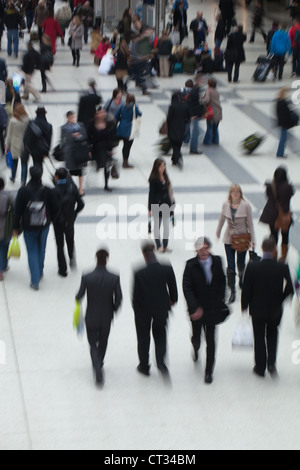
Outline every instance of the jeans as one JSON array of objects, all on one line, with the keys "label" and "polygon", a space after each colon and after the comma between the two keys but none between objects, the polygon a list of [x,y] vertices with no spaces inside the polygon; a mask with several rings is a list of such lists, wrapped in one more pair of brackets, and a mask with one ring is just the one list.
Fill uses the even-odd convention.
[{"label": "jeans", "polygon": [[8,251],[9,247],[9,240],[5,240],[5,239],[0,241],[0,272],[4,272],[7,268],[8,263],[7,256]]},{"label": "jeans", "polygon": [[41,279],[43,275],[44,267],[45,254],[46,250],[47,239],[49,231],[49,227],[44,228],[46,229],[40,230],[24,230],[24,237],[28,255],[28,261],[31,277],[31,286],[38,287]]},{"label": "jeans", "polygon": [[281,128],[281,135],[277,152],[277,157],[283,157],[284,155],[285,148],[288,135],[288,130],[283,128]]},{"label": "jeans", "polygon": [[[229,244],[225,244],[225,248],[228,266],[228,270],[229,269],[233,271],[236,272],[236,264],[235,257],[236,251]],[[247,251],[241,253],[237,253],[237,261],[238,271],[240,271],[244,270],[245,266],[245,261],[247,253]]]},{"label": "jeans", "polygon": [[207,130],[204,139],[203,144],[206,145],[211,145],[212,143],[216,145],[219,145],[219,134],[218,129],[219,123],[217,123],[217,124],[212,121],[207,121]]},{"label": "jeans", "polygon": [[[21,161],[21,184],[24,185],[26,184],[28,167],[27,168],[27,163]],[[14,164],[12,171],[12,179],[15,180],[18,166],[19,160],[20,159],[14,159],[13,162],[13,166]]]},{"label": "jeans", "polygon": [[192,152],[197,152],[198,150],[198,143],[200,132],[200,127],[199,122],[200,124],[200,118],[197,118],[191,121],[191,131],[190,150]]},{"label": "jeans", "polygon": [[18,54],[19,38],[19,34],[18,29],[8,29],[7,32],[7,52],[8,56],[11,56],[12,54],[12,42],[14,47],[14,53],[16,57]]}]

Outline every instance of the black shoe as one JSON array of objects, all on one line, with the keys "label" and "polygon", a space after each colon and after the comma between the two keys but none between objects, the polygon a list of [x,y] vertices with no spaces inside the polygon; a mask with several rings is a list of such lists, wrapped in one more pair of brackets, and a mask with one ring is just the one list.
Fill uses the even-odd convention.
[{"label": "black shoe", "polygon": [[158,369],[160,372],[164,381],[167,383],[171,383],[169,371],[166,365],[164,363],[159,365],[158,364]]},{"label": "black shoe", "polygon": [[150,376],[150,367],[148,366],[144,366],[140,364],[139,364],[137,368],[137,371],[141,374],[146,376]]},{"label": "black shoe", "polygon": [[68,275],[68,273],[67,272],[63,272],[59,271],[58,274],[61,278],[62,277],[66,278]]},{"label": "black shoe", "polygon": [[236,298],[236,293],[233,291],[232,290],[230,297],[228,301],[228,304],[233,304],[235,302]]},{"label": "black shoe", "polygon": [[107,186],[105,186],[104,190],[107,192],[111,193],[113,190]]},{"label": "black shoe", "polygon": [[275,379],[279,378],[279,375],[275,365],[273,366],[268,366],[268,371],[273,379]]},{"label": "black shoe", "polygon": [[205,384],[208,384],[209,385],[213,383],[213,378],[212,374],[208,373],[206,373],[205,378]]},{"label": "black shoe", "polygon": [[99,369],[95,370],[95,382],[97,387],[103,387],[104,385],[104,377],[102,368],[97,368]]},{"label": "black shoe", "polygon": [[253,372],[254,374],[261,378],[264,378],[265,377],[265,373],[263,371],[263,373],[258,371],[257,367],[254,367]]},{"label": "black shoe", "polygon": [[194,362],[198,362],[199,356],[199,352],[198,350],[194,348],[193,359]]},{"label": "black shoe", "polygon": [[204,153],[201,151],[196,151],[190,150],[190,155],[201,155]]}]

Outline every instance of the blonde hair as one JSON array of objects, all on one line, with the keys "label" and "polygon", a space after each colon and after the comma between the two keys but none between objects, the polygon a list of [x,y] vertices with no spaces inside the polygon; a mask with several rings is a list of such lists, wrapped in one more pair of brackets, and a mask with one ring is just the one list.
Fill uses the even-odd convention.
[{"label": "blonde hair", "polygon": [[231,203],[232,203],[232,199],[231,194],[234,190],[238,190],[240,192],[241,196],[241,200],[244,200],[244,198],[242,190],[240,185],[238,184],[234,184],[230,186],[228,197],[228,201]]}]

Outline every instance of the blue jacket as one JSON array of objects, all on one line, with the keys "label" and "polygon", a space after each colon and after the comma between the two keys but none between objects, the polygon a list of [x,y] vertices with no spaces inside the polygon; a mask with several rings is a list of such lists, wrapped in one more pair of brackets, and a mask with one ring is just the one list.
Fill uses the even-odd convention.
[{"label": "blue jacket", "polygon": [[142,114],[137,106],[132,103],[128,104],[130,105],[123,105],[116,113],[115,118],[118,123],[119,120],[119,124],[116,133],[117,137],[125,138],[129,138],[131,133],[133,116],[133,108],[135,105],[136,113],[136,117],[142,116]]},{"label": "blue jacket", "polygon": [[287,53],[291,54],[292,52],[292,48],[290,39],[288,33],[283,30],[278,30],[280,31],[276,31],[272,39],[270,49],[270,53],[281,56],[283,56]]}]

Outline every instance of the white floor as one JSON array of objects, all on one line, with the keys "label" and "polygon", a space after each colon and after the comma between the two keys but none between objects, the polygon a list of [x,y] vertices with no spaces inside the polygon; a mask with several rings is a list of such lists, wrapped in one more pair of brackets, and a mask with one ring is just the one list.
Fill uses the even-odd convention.
[{"label": "white floor", "polygon": [[[133,144],[132,155],[135,170],[122,173],[120,180],[112,183],[114,191],[110,196],[103,192],[103,175],[89,172],[86,179],[86,209],[78,221],[76,232],[78,271],[63,280],[57,276],[56,254],[53,231],[49,236],[44,280],[38,293],[30,291],[25,247],[21,238],[22,254],[20,261],[11,261],[11,268],[0,288],[0,345],[6,347],[6,362],[0,365],[0,449],[122,449],[192,450],[209,449],[299,449],[299,402],[300,368],[293,363],[294,344],[300,337],[300,332],[295,328],[291,304],[287,304],[281,330],[278,364],[280,380],[273,382],[269,377],[260,381],[252,375],[253,353],[232,351],[231,345],[232,333],[240,314],[239,301],[235,303],[231,319],[219,329],[219,342],[214,384],[208,387],[203,384],[204,358],[196,367],[191,359],[190,328],[182,292],[178,304],[170,317],[168,362],[173,386],[166,387],[158,374],[152,352],[152,374],[150,378],[142,378],[136,373],[137,360],[135,328],[130,299],[133,266],[143,262],[139,251],[140,241],[132,238],[132,231],[136,230],[147,238],[147,221],[140,226],[129,225],[131,237],[124,237],[125,222],[118,219],[116,225],[109,224],[109,229],[123,230],[114,239],[104,240],[105,226],[100,224],[105,203],[118,215],[139,215],[134,204],[147,204],[147,181],[157,150],[153,144],[158,140],[158,129],[164,118],[163,110],[168,106],[172,89],[182,87],[187,77],[180,75],[170,79],[158,80],[160,88],[146,98],[131,85],[143,114],[141,137]],[[178,205],[190,204],[188,222],[197,209],[196,204],[205,204],[205,234],[213,240],[215,253],[224,256],[223,244],[215,242],[215,234],[219,213],[231,182],[241,182],[246,196],[253,205],[258,247],[268,230],[257,221],[264,202],[264,181],[271,178],[278,163],[275,156],[278,137],[271,123],[273,104],[279,85],[270,81],[261,85],[250,82],[257,56],[265,52],[261,36],[257,36],[255,45],[246,45],[247,63],[241,67],[240,85],[228,85],[225,73],[217,76],[223,101],[224,119],[220,127],[221,148],[206,151],[201,157],[190,156],[188,147],[184,148],[184,169],[182,173],[168,165]],[[103,390],[96,389],[93,382],[88,346],[85,336],[80,342],[71,328],[74,298],[80,283],[81,272],[93,269],[95,251],[104,244],[110,247],[110,268],[120,273],[124,297],[122,310],[115,319],[110,338],[105,367],[106,384]],[[82,66],[78,69],[71,68],[71,54],[67,47],[59,46],[52,77],[57,92],[50,92],[42,98],[55,129],[55,143],[66,112],[77,107],[79,91],[85,90],[88,77],[95,77],[104,99],[108,99],[115,84],[114,77],[98,77],[87,48],[83,51]],[[174,267],[180,288],[185,261],[194,255],[185,244],[192,241],[184,238],[171,241],[173,252],[168,258]],[[239,142],[255,130],[270,135],[255,155],[247,157],[241,153]],[[286,163],[293,183],[300,187],[299,146],[291,145]],[[299,223],[293,228],[295,243],[288,255],[293,273],[297,258]],[[201,4],[210,27],[214,27],[215,2]],[[237,18],[250,28],[251,19],[245,9],[238,9]],[[300,199],[298,192],[293,200],[293,208],[299,221]],[[284,84],[290,86],[290,62],[285,69]],[[197,10],[196,1],[191,1],[190,21]],[[12,58],[8,61],[10,74],[18,65]],[[298,144],[299,127],[293,133],[295,140],[290,142]],[[29,111],[33,117],[36,105],[29,103]],[[40,87],[40,79],[37,75],[34,82]],[[121,160],[121,148],[116,153]],[[8,189],[15,189],[8,182]]]}]

